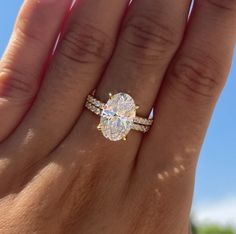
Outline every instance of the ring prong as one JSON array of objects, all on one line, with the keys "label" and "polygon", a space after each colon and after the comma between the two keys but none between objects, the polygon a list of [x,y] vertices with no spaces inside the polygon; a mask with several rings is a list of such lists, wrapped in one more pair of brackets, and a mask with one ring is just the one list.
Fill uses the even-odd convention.
[{"label": "ring prong", "polygon": [[126,141],[127,139],[127,137],[124,137],[123,140]]},{"label": "ring prong", "polygon": [[113,94],[112,96],[112,93],[109,93],[109,98],[112,98]]},{"label": "ring prong", "polygon": [[136,105],[136,110],[137,110],[141,107],[139,105]]},{"label": "ring prong", "polygon": [[97,128],[100,132],[101,129],[101,127],[100,123],[97,127]]}]

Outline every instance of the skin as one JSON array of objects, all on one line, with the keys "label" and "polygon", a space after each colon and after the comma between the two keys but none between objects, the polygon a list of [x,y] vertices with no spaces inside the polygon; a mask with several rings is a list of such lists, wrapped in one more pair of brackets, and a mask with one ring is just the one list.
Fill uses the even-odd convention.
[{"label": "skin", "polygon": [[[1,118],[0,139],[0,234],[30,233],[131,234],[171,234],[189,234],[189,215],[191,207],[195,173],[199,153],[214,107],[227,78],[234,48],[236,29],[236,0],[196,0],[189,21],[190,0],[173,1],[169,0],[134,0],[129,7],[128,0],[79,0],[70,11],[70,1],[56,0],[25,0],[18,17],[10,43],[0,63],[0,114]],[[128,92],[140,107],[138,114],[145,117],[155,107],[154,123],[150,131],[146,135],[133,131],[129,133],[127,141],[113,142],[107,141],[96,128],[100,119],[83,107],[88,94],[95,89],[98,98],[105,102],[108,98],[108,93]],[[52,49],[59,34],[60,39],[56,49]]]}]

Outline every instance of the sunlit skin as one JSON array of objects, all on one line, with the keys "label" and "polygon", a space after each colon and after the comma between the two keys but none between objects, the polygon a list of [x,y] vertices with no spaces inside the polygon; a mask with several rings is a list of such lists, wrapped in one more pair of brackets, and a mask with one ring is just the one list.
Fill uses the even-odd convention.
[{"label": "sunlit skin", "polygon": [[[16,22],[9,45],[0,63],[0,234],[7,234],[55,234],[73,233],[86,234],[190,234],[190,214],[195,174],[198,157],[213,110],[226,81],[231,64],[236,32],[236,0],[196,0],[189,19],[190,0],[175,1],[169,0],[135,0],[128,6],[129,0],[80,0],[71,8],[70,0],[25,0]],[[137,116],[147,117],[154,106],[154,122],[150,131],[146,134],[131,130],[124,141],[112,142],[104,138],[99,129],[100,117],[85,109],[86,96],[96,89],[95,96],[104,103],[114,94],[121,92],[130,94],[137,105]],[[55,43],[60,33],[60,39],[55,49]]]}]

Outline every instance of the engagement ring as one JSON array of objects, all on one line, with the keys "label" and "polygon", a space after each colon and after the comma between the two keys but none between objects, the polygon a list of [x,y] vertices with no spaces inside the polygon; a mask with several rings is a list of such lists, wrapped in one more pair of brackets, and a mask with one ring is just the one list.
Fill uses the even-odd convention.
[{"label": "engagement ring", "polygon": [[148,118],[143,118],[135,115],[138,108],[135,103],[133,98],[129,94],[123,93],[118,93],[114,95],[109,94],[109,99],[107,103],[103,103],[91,95],[88,95],[87,100],[85,105],[87,109],[99,116],[100,116],[100,122],[97,128],[101,131],[104,137],[112,141],[126,140],[126,138],[130,130],[134,130],[139,131],[145,133],[149,130],[152,124],[153,120]]}]

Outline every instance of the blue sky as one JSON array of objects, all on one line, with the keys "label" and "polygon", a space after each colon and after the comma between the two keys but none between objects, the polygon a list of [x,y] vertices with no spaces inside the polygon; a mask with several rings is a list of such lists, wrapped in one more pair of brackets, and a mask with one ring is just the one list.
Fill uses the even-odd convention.
[{"label": "blue sky", "polygon": [[[200,208],[205,209],[208,207],[213,207],[212,213],[217,205],[217,204],[221,203],[224,208],[223,214],[227,213],[226,204],[232,208],[233,203],[236,211],[236,122],[236,50],[233,63],[228,82],[219,101],[212,120],[201,154],[197,173],[195,194],[194,203],[194,210],[201,212]],[[1,56],[8,42],[17,13],[23,1],[24,0],[9,0],[5,1],[0,1],[0,56]]]}]

